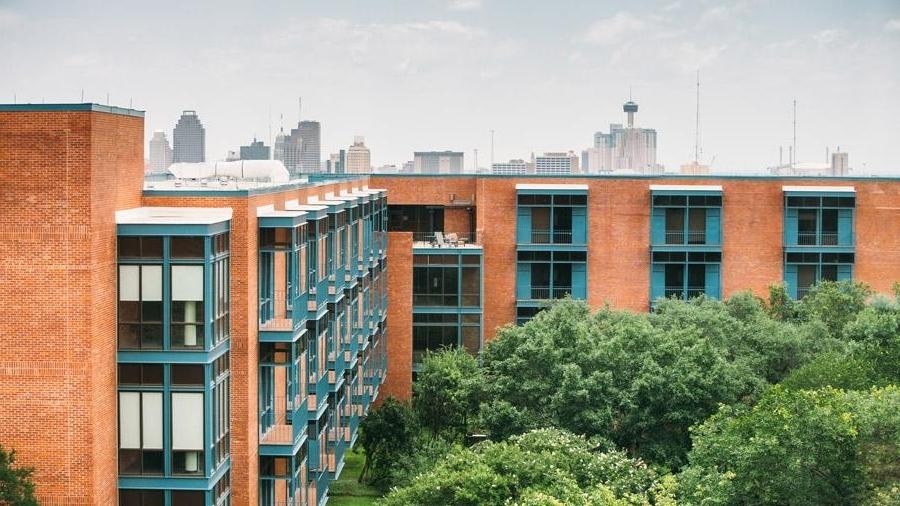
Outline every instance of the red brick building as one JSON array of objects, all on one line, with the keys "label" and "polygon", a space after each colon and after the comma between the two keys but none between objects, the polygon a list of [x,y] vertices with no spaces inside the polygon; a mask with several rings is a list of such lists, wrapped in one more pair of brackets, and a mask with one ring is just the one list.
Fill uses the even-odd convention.
[{"label": "red brick building", "polygon": [[891,178],[811,178],[680,176],[551,176],[429,175],[318,176],[293,181],[267,160],[238,166],[208,164],[189,167],[192,176],[143,181],[143,113],[92,104],[0,105],[0,401],[0,445],[16,450],[21,463],[32,466],[41,504],[209,505],[236,504],[325,504],[330,481],[341,474],[344,452],[355,443],[358,424],[371,405],[388,395],[408,399],[422,352],[451,344],[476,352],[504,325],[527,321],[551,299],[566,296],[637,311],[648,311],[657,297],[727,296],[745,289],[764,296],[770,284],[783,282],[797,298],[819,279],[857,279],[884,293],[900,278],[900,180]]}]

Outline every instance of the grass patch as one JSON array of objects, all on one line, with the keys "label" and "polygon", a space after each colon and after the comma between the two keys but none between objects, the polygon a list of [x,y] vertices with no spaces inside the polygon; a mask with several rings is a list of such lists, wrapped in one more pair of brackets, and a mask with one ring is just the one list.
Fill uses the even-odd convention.
[{"label": "grass patch", "polygon": [[372,506],[381,495],[378,490],[365,484],[358,483],[358,478],[363,466],[364,460],[364,453],[354,450],[345,453],[345,465],[339,479],[331,483],[329,487],[329,505],[336,506]]}]

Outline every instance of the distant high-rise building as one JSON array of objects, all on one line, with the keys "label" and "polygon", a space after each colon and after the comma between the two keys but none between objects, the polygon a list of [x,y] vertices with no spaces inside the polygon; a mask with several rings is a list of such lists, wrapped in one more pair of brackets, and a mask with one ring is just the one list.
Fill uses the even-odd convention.
[{"label": "distant high-rise building", "polygon": [[321,153],[321,124],[317,121],[299,121],[298,128],[291,131],[291,137],[298,136],[301,140],[299,143],[300,150],[299,155],[299,172],[304,173],[313,173],[320,172],[322,160]]},{"label": "distant high-rise building", "polygon": [[200,121],[196,112],[191,110],[184,110],[173,131],[173,163],[185,162],[190,163],[201,162],[205,161],[205,130]]},{"label": "distant high-rise building", "polygon": [[442,174],[463,173],[464,156],[463,152],[445,151],[439,152],[435,151],[429,151],[425,152],[414,152],[414,173]]},{"label": "distant high-rise building", "polygon": [[[286,136],[283,131],[282,127],[277,135],[276,135],[273,147],[273,159],[275,160],[282,161],[286,168],[287,166],[285,160]],[[290,171],[290,168],[287,169]]]},{"label": "distant high-rise building", "polygon": [[241,160],[240,155],[236,152],[232,150],[228,150],[226,154],[225,161],[228,162],[237,161]]},{"label": "distant high-rise building", "polygon": [[355,136],[353,145],[347,149],[347,156],[346,171],[349,173],[367,173],[371,172],[371,156],[369,148],[365,146],[364,137],[360,136]]},{"label": "distant high-rise building", "polygon": [[414,173],[415,171],[415,162],[413,161],[407,161],[403,163],[403,164],[400,171],[402,173]]},{"label": "distant high-rise building", "polygon": [[501,162],[493,163],[491,172],[494,174],[503,174],[508,175],[523,174],[527,174],[527,164],[524,160],[518,159],[512,159],[507,162]]},{"label": "distant high-rise building", "polygon": [[152,173],[161,173],[166,171],[173,162],[173,153],[165,134],[161,129],[153,132],[153,136],[149,142],[149,171]]},{"label": "distant high-rise building", "polygon": [[347,161],[347,152],[342,149],[337,153],[331,154],[326,163],[326,172],[336,174],[346,173]]},{"label": "distant high-rise building", "polygon": [[702,164],[697,161],[693,161],[686,163],[682,164],[680,168],[680,173],[688,175],[708,175],[710,172],[710,166]]},{"label": "distant high-rise building", "polygon": [[535,157],[534,166],[535,174],[571,174],[579,172],[578,157],[573,151],[566,152],[549,152],[539,156]]},{"label": "distant high-rise building", "polygon": [[245,160],[266,160],[270,159],[270,147],[263,144],[263,141],[259,141],[254,137],[253,141],[248,145],[240,147],[240,159]]},{"label": "distant high-rise building", "polygon": [[628,125],[624,127],[620,124],[610,124],[610,133],[596,132],[594,136],[594,151],[587,150],[589,159],[586,165],[588,172],[604,172],[624,170],[652,174],[662,172],[663,167],[656,163],[657,132],[653,129],[634,128],[634,115],[638,110],[638,106],[635,102],[629,101],[624,104],[623,109],[627,116]]}]

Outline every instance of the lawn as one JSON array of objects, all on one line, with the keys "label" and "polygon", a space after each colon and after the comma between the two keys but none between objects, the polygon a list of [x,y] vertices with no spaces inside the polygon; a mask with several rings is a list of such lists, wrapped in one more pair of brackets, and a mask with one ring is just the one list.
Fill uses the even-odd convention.
[{"label": "lawn", "polygon": [[329,487],[329,506],[369,506],[374,505],[376,500],[380,495],[376,488],[356,482],[362,469],[364,458],[363,454],[355,450],[345,453],[345,466],[339,479],[331,483]]}]

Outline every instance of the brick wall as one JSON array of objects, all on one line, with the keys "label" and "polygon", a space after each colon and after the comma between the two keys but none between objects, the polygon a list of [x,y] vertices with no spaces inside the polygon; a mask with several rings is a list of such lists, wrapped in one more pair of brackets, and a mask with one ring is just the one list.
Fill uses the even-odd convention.
[{"label": "brick wall", "polygon": [[41,504],[116,504],[116,395],[115,210],[139,206],[143,171],[143,118],[116,114],[82,111],[0,112],[0,301],[0,429],[0,444],[16,450],[21,464],[35,467],[36,492]]},{"label": "brick wall", "polygon": [[388,237],[388,257],[390,266],[387,272],[388,306],[387,323],[387,352],[388,360],[387,375],[379,393],[378,404],[390,396],[400,399],[409,399],[412,394],[412,232],[389,232]]}]

